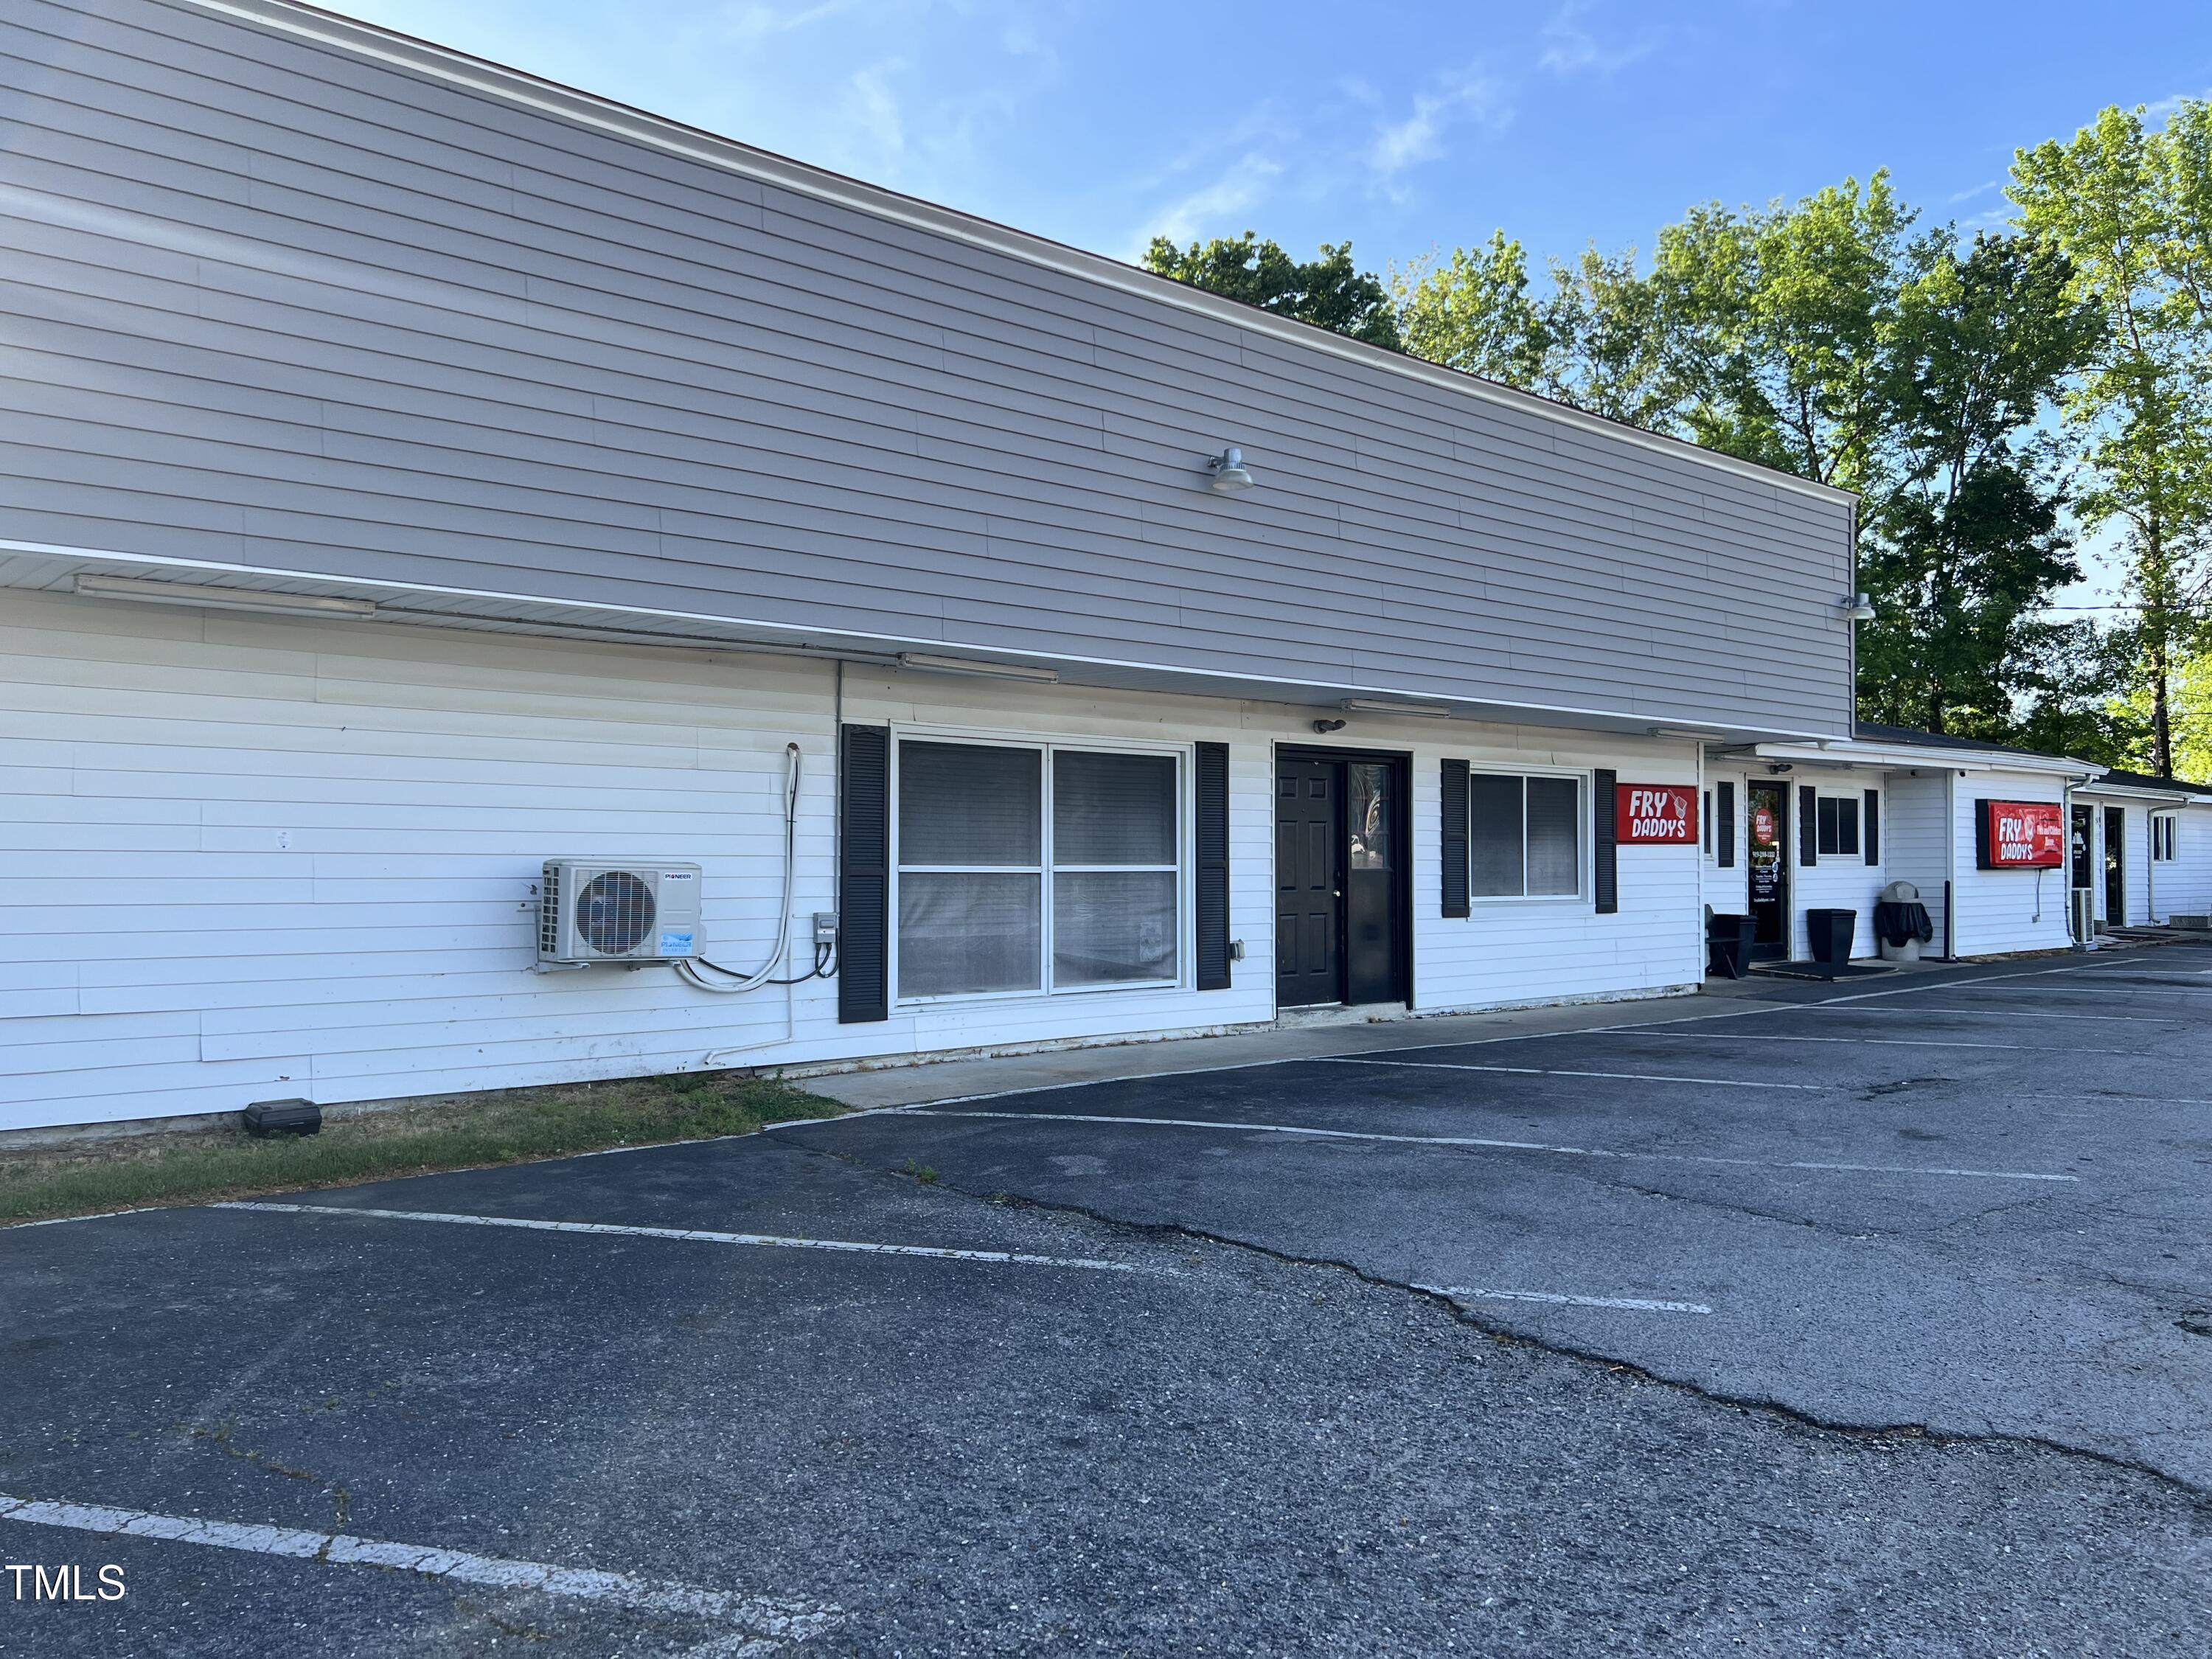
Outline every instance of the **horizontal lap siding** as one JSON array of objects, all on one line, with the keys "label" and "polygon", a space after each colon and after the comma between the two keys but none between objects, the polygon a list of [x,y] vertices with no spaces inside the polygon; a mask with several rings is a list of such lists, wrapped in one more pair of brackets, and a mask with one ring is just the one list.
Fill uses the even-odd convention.
[{"label": "horizontal lap siding", "polygon": [[[1697,760],[1683,743],[1641,743],[1523,731],[1515,742],[1461,735],[1419,748],[1414,768],[1414,903],[1417,997],[1426,1012],[1656,991],[1695,984],[1704,976],[1698,849],[1694,847],[1624,845],[1618,849],[1619,913],[1596,915],[1587,891],[1578,900],[1472,900],[1467,918],[1442,917],[1437,819],[1441,758],[1465,758],[1475,772],[1567,769],[1582,775],[1588,804],[1593,769],[1613,769],[1622,783],[1689,785],[1697,778]],[[1590,853],[1585,823],[1583,857]]]},{"label": "horizontal lap siding", "polygon": [[[1954,818],[1951,808],[1953,779],[1948,772],[1920,776],[1894,772],[1887,777],[1882,845],[1887,878],[1910,882],[1917,887],[1936,928],[1936,939],[1923,949],[1936,955],[1950,947],[1944,937],[1944,885],[1949,876]],[[1963,847],[1965,865],[1972,863],[1973,848],[1970,841]]]},{"label": "horizontal lap siding", "polygon": [[[1000,735],[1230,745],[1231,937],[1244,944],[1230,989],[1030,998],[897,1009],[881,1025],[839,1026],[832,984],[716,998],[683,986],[667,969],[536,974],[532,884],[545,857],[619,855],[700,861],[709,952],[750,969],[773,937],[781,877],[777,785],[786,743],[805,749],[793,969],[807,961],[808,917],[833,907],[835,670],[830,664],[733,653],[622,648],[395,626],[262,619],[17,593],[0,597],[0,775],[14,784],[0,823],[10,878],[0,932],[0,1127],[234,1109],[259,1097],[303,1093],[327,1103],[636,1074],[722,1063],[792,1063],[1146,1036],[1265,1021],[1273,1016],[1274,748],[1313,738],[1296,710],[1234,701],[1022,686],[847,666],[842,718]],[[1417,1000],[1425,1010],[1660,989],[1696,979],[1695,863],[1687,848],[1623,849],[1620,915],[1598,918],[1580,904],[1481,907],[1466,921],[1438,917],[1437,763],[1449,754],[1485,765],[1613,766],[1634,781],[1686,781],[1693,769],[1681,745],[1369,718],[1350,736],[1412,755]]]},{"label": "horizontal lap siding", "polygon": [[[1869,866],[1864,859],[1864,792],[1871,787],[1883,793],[1879,810],[1887,805],[1884,774],[1869,769],[1792,775],[1790,778],[1791,821],[1788,850],[1791,860],[1791,957],[1808,960],[1812,954],[1808,912],[1814,908],[1848,909],[1855,913],[1852,955],[1856,957],[1872,957],[1878,954],[1873,927],[1873,908],[1882,887],[1893,878],[1885,873],[1888,848],[1885,835],[1876,848],[1886,862]],[[1814,787],[1817,797],[1850,799],[1860,811],[1860,850],[1848,854],[1820,854],[1812,868],[1804,867],[1798,859],[1799,787]]]},{"label": "horizontal lap siding", "polygon": [[[1833,613],[1850,573],[1844,512],[1753,478],[1352,362],[240,23],[151,0],[25,1],[0,27],[15,191],[0,197],[0,341],[21,348],[0,389],[0,469],[12,499],[0,536],[689,611],[1032,652],[1834,732],[1848,722],[1848,635]],[[1230,500],[1201,487],[1200,460],[1227,441],[1244,445],[1261,487]]]},{"label": "horizontal lap siding", "polygon": [[1954,908],[1960,955],[1982,956],[2066,947],[2071,940],[2068,912],[2069,872],[2064,866],[2039,872],[2030,870],[1982,870],[1976,866],[1976,802],[1987,799],[2062,803],[2066,796],[2065,786],[2057,778],[2031,774],[1971,773],[1961,775],[1954,786],[1953,811],[1956,849]]}]

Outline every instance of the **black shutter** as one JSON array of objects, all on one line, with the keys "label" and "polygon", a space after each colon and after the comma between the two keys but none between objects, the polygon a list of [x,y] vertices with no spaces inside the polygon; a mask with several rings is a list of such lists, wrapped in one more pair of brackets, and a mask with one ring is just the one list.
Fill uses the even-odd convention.
[{"label": "black shutter", "polygon": [[1618,913],[1616,817],[1617,772],[1601,769],[1594,773],[1593,829],[1593,891],[1595,912],[1602,915]]},{"label": "black shutter", "polygon": [[1815,789],[1811,786],[1801,786],[1798,792],[1800,815],[1800,867],[1813,867],[1818,862],[1818,799]]},{"label": "black shutter", "polygon": [[[1976,860],[1978,869],[1989,869],[1994,867],[1990,825],[1991,801],[1986,798],[1978,798],[1975,803]],[[1947,934],[1947,951],[1949,941]]]},{"label": "black shutter", "polygon": [[1195,901],[1196,985],[1200,991],[1230,988],[1231,981],[1229,931],[1228,745],[1217,742],[1201,742],[1195,744],[1194,812],[1196,836]]},{"label": "black shutter", "polygon": [[888,900],[889,876],[888,729],[848,724],[841,729],[838,988],[840,1023],[879,1022],[888,1018]]},{"label": "black shutter", "polygon": [[1869,789],[1863,792],[1863,828],[1864,861],[1869,866],[1878,866],[1881,861],[1878,826],[1880,794],[1879,791]]},{"label": "black shutter", "polygon": [[1735,786],[1732,781],[1722,781],[1717,783],[1718,808],[1715,828],[1717,864],[1721,868],[1734,868],[1735,861]]},{"label": "black shutter", "polygon": [[1442,760],[1440,785],[1441,914],[1445,918],[1465,918],[1470,916],[1468,823],[1468,765],[1465,760]]}]

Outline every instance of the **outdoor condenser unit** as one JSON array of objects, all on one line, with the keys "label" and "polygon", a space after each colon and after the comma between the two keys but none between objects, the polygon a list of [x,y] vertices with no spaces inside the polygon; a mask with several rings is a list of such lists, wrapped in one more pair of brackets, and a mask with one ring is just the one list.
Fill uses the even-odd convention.
[{"label": "outdoor condenser unit", "polygon": [[635,860],[556,859],[544,861],[540,890],[538,957],[540,963],[579,965],[598,962],[636,962],[692,958],[699,954],[701,867],[698,864]]}]

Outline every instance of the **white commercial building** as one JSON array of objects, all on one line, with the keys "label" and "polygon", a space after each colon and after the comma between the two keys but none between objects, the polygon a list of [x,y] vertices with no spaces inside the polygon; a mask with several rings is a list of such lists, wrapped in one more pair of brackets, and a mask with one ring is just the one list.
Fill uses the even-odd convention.
[{"label": "white commercial building", "polygon": [[[275,1097],[342,1103],[726,1066],[804,1066],[1352,1018],[1682,992],[1704,976],[1705,911],[1757,910],[1777,951],[1805,955],[1808,909],[1870,910],[1887,879],[1952,895],[1946,945],[1969,955],[2063,945],[2063,879],[1975,864],[1984,800],[2063,805],[2098,768],[1854,730],[1851,497],[1238,306],[1124,266],[281,0],[33,0],[0,16],[11,136],[0,164],[0,821],[9,878],[0,895],[0,1129],[228,1111]],[[2212,907],[2160,858],[2126,902]],[[2203,802],[2174,811],[2191,871],[2212,867]]]}]

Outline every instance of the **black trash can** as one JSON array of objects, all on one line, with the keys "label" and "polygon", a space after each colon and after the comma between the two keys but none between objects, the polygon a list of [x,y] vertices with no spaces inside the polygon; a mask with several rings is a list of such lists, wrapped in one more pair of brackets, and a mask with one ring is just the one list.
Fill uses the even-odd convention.
[{"label": "black trash can", "polygon": [[1709,914],[1708,918],[1708,974],[1741,980],[1755,937],[1756,918],[1747,915]]},{"label": "black trash can", "polygon": [[1807,911],[1812,960],[1833,972],[1844,969],[1850,959],[1855,933],[1856,911],[1851,909],[1817,908]]}]

